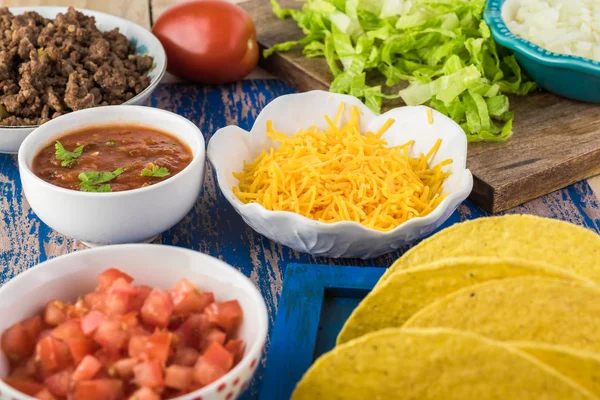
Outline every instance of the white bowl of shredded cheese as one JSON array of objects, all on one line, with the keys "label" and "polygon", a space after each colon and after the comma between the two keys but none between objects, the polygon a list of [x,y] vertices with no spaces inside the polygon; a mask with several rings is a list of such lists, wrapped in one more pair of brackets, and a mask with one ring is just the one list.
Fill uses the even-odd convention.
[{"label": "white bowl of shredded cheese", "polygon": [[[258,116],[250,132],[235,126],[229,126],[216,131],[208,145],[207,155],[215,170],[219,187],[232,206],[254,230],[274,241],[313,256],[371,258],[393,251],[432,232],[445,222],[472,190],[473,182],[472,174],[466,167],[467,143],[465,132],[451,119],[425,106],[395,108],[378,117],[355,97],[320,91],[281,96],[267,105]],[[327,166],[340,160],[329,159],[325,143],[338,133],[342,144],[351,147],[364,142],[369,146],[379,141],[385,143],[382,154],[395,147],[417,171],[397,169],[391,157],[388,164],[369,161],[369,153],[362,162],[363,150],[356,149],[356,160],[347,160],[335,173]],[[304,139],[320,149],[311,151],[282,141],[287,137],[296,138],[298,130],[304,130]],[[255,160],[264,152],[262,159],[273,158],[264,172]],[[257,194],[243,193],[244,180],[247,186],[262,186]],[[369,182],[385,181],[377,191]],[[356,122],[354,134],[343,131]],[[371,172],[380,168],[391,169],[378,175]],[[246,201],[253,196],[260,197],[262,202]],[[252,184],[252,178],[259,175],[264,175]],[[241,171],[249,171],[241,181]],[[405,218],[395,226],[400,214]],[[280,155],[283,150],[289,150],[289,155]],[[280,145],[284,146],[275,159]],[[292,168],[293,175],[284,173]],[[290,180],[295,181],[289,191]],[[329,131],[329,139],[323,135]]]}]

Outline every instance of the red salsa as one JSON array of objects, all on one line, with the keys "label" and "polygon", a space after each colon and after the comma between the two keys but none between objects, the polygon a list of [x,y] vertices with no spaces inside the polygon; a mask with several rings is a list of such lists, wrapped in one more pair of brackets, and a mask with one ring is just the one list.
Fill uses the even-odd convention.
[{"label": "red salsa", "polygon": [[51,184],[68,189],[92,192],[112,192],[136,189],[157,183],[173,176],[180,172],[192,161],[193,155],[188,147],[169,134],[146,127],[134,125],[114,125],[88,128],[66,135],[44,149],[34,157],[32,169],[34,174]]},{"label": "red salsa", "polygon": [[236,336],[242,322],[243,312],[237,300],[216,302],[213,293],[202,291],[185,278],[168,290],[133,284],[133,277],[112,267],[98,276],[99,284],[95,291],[84,294],[74,303],[53,300],[37,315],[12,325],[0,336],[0,345],[11,366],[9,376],[1,380],[17,390],[40,399],[99,400],[123,399],[154,400],[173,398],[192,392],[217,380],[229,372],[244,357],[245,343]]}]

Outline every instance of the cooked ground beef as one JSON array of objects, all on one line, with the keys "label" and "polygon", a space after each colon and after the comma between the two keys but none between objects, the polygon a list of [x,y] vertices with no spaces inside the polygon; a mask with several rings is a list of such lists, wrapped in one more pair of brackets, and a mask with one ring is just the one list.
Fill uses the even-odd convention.
[{"label": "cooked ground beef", "polygon": [[0,125],[37,125],[68,112],[97,106],[121,104],[143,91],[150,83],[150,78],[145,75],[153,65],[153,59],[146,55],[134,55],[135,49],[118,29],[102,33],[95,25],[95,18],[86,16],[70,7],[66,14],[58,14],[55,19],[47,19],[34,12],[28,12],[23,15],[12,15],[5,6],[0,9]]}]

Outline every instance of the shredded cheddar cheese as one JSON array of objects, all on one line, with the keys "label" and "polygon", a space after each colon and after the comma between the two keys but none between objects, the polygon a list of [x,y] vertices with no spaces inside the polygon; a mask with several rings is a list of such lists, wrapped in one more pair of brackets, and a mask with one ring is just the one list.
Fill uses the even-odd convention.
[{"label": "shredded cheddar cheese", "polygon": [[433,124],[433,114],[431,109],[429,108],[426,109],[426,110],[428,121],[428,122],[430,125]]},{"label": "shredded cheddar cheese", "polygon": [[443,167],[453,162],[449,158],[432,167],[428,164],[442,143],[439,139],[427,154],[414,158],[409,157],[409,150],[414,141],[393,147],[387,147],[387,142],[380,137],[395,121],[390,118],[376,133],[368,132],[363,135],[360,131],[360,110],[355,106],[350,107],[350,120],[342,127],[337,128],[345,107],[343,103],[333,120],[325,116],[329,128],[323,132],[314,126],[306,130],[301,130],[291,137],[275,130],[271,120],[267,124],[267,136],[280,143],[280,148],[262,152],[251,164],[244,163],[244,171],[233,174],[239,181],[239,186],[233,188],[234,194],[244,203],[256,202],[268,209],[294,212],[315,220],[331,223],[347,220],[356,222],[375,230],[388,231],[410,219],[429,214],[444,199],[442,183],[451,173],[443,171]]}]

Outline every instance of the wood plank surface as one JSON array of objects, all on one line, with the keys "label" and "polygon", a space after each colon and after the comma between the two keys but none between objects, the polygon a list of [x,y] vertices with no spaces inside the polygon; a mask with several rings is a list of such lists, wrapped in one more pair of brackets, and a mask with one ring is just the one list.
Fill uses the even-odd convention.
[{"label": "wood plank surface", "polygon": [[[515,111],[514,134],[509,141],[501,143],[482,142],[469,145],[468,166],[474,174],[475,182],[472,198],[489,211],[496,212],[508,209],[583,179],[591,177],[600,173],[600,106],[572,101],[544,92],[537,92],[524,97],[511,97],[511,109]],[[290,83],[299,90],[327,89],[333,77],[324,58],[305,58],[299,48],[286,53],[277,54],[261,61],[261,65],[268,71]],[[261,0],[251,0],[241,5],[254,17],[258,32],[258,40],[262,47],[267,48],[283,41],[299,39],[304,36],[293,20],[278,20],[273,14],[269,2]],[[300,3],[294,0],[282,0],[282,6],[298,8]],[[597,191],[600,192],[600,178],[592,181]]]},{"label": "wood plank surface", "polygon": [[[338,259],[318,258],[296,252],[255,233],[231,207],[218,188],[212,168],[207,164],[205,186],[193,209],[175,226],[160,236],[155,243],[185,247],[217,257],[240,270],[254,282],[264,297],[268,309],[271,332],[276,314],[285,268],[290,263],[327,264],[387,267],[401,254],[406,251],[407,247],[373,260]],[[161,84],[153,94],[149,105],[175,112],[189,119],[201,129],[207,142],[218,128],[233,124],[249,130],[262,107],[278,96],[293,92],[293,88],[278,80],[254,80],[219,86],[206,86],[190,84]],[[21,272],[49,258],[86,248],[81,243],[54,231],[42,222],[29,207],[21,186],[15,155],[0,155],[0,267],[0,285]],[[566,220],[600,232],[600,205],[587,183],[581,182],[513,209],[509,213],[526,213]],[[466,200],[441,228],[463,220],[483,217],[489,215],[471,202]],[[256,399],[260,388],[265,359],[264,359],[249,392],[242,399]]]},{"label": "wood plank surface", "polygon": [[598,176],[593,177],[588,180],[588,182],[590,186],[596,195],[596,197],[600,198],[600,175],[596,175]]},{"label": "wood plank surface", "polygon": [[[296,252],[269,240],[253,231],[230,206],[218,189],[211,167],[207,164],[205,186],[195,206],[183,220],[159,237],[155,242],[189,248],[215,256],[237,268],[252,280],[260,290],[265,299],[269,314],[270,333],[272,332],[286,266],[291,263],[389,266],[406,248],[371,261],[316,258]],[[33,213],[24,195],[20,182],[16,156],[0,154],[0,285],[27,269],[50,258],[86,248],[81,243],[52,230]],[[262,108],[276,97],[295,90],[278,80],[255,80],[214,87],[188,84],[161,84],[151,98],[151,105],[179,113],[198,125],[208,141],[214,132],[225,125],[234,124],[248,130]],[[565,220],[600,232],[600,204],[587,182],[578,183],[512,209],[509,213],[528,213]],[[53,0],[49,2],[38,0],[0,0],[0,6],[16,6],[42,4],[65,5],[88,8],[126,17],[144,26],[150,26],[150,9],[146,0]],[[450,218],[442,228],[461,221],[490,215],[467,200]],[[266,359],[265,352],[254,380],[241,400],[257,399],[261,387]],[[169,5],[171,0],[154,0],[152,15],[156,16]],[[261,20],[255,22],[260,31]]]},{"label": "wood plank surface", "polygon": [[[287,263],[323,263],[343,265],[362,265],[389,266],[406,248],[371,261],[319,259],[299,253],[277,244],[254,232],[228,204],[216,186],[216,180],[208,164],[206,185],[195,207],[181,222],[158,238],[155,242],[186,247],[213,255],[233,265],[253,280],[265,298],[269,312],[270,330],[272,330]],[[21,272],[49,258],[86,248],[81,243],[54,231],[40,221],[30,208],[21,188],[15,156],[0,154],[0,285]],[[180,113],[198,125],[204,133],[207,141],[217,129],[228,124],[236,124],[248,130],[262,107],[277,96],[292,92],[292,88],[278,81],[259,81],[242,82],[216,87],[182,84],[161,85],[152,97],[151,105]],[[600,231],[600,205],[589,186],[583,182],[515,208],[509,212],[534,214],[562,219]],[[146,27],[151,27],[151,17],[156,18],[174,0],[154,0],[150,8],[146,0],[51,0],[0,0],[0,6],[55,5],[66,5],[97,10],[124,17]],[[468,200],[451,217],[444,227],[466,219],[482,217],[488,215]],[[266,357],[266,351],[256,376],[242,400],[256,399],[260,390]],[[260,31],[263,22],[257,19],[256,24]]]}]

